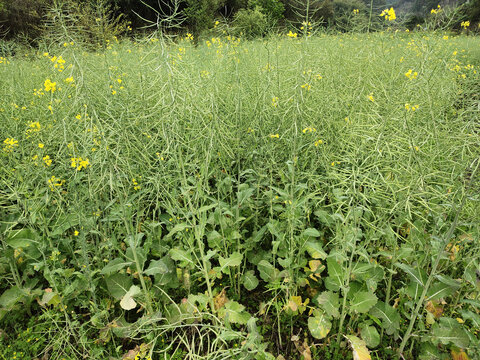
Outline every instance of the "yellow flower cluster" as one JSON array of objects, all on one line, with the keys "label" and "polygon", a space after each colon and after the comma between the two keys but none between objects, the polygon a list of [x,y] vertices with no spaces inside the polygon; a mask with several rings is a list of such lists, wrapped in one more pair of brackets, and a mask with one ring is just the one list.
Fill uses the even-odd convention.
[{"label": "yellow flower cluster", "polygon": [[437,14],[441,12],[442,10],[440,4],[439,6],[438,4],[437,9],[433,9],[431,10],[431,14]]},{"label": "yellow flower cluster", "polygon": [[56,187],[59,187],[63,185],[65,181],[61,179],[57,178],[54,176],[52,176],[48,181],[48,185],[51,191],[54,191]]},{"label": "yellow flower cluster", "polygon": [[405,76],[409,79],[416,79],[418,75],[418,73],[417,72],[413,72],[413,71],[414,70],[410,69],[405,73]]},{"label": "yellow flower cluster", "polygon": [[49,155],[47,155],[42,158],[45,164],[46,167],[51,166],[52,162],[52,160]]},{"label": "yellow flower cluster", "polygon": [[44,83],[44,87],[46,92],[51,92],[53,94],[56,90],[56,82],[52,82],[50,79],[46,79]]},{"label": "yellow flower cluster", "polygon": [[279,98],[277,97],[273,97],[272,100],[272,105],[273,107],[277,107],[278,105]]},{"label": "yellow flower cluster", "polygon": [[134,178],[132,178],[133,189],[136,191],[140,189],[141,187],[138,183],[136,179]]},{"label": "yellow flower cluster", "polygon": [[71,160],[71,166],[72,168],[76,168],[77,171],[80,171],[85,168],[85,169],[90,166],[89,160],[88,158],[84,159],[81,157],[77,157],[79,158],[72,157]]},{"label": "yellow flower cluster", "polygon": [[471,26],[470,25],[470,21],[464,21],[462,22],[461,23],[461,27],[463,27],[466,31],[467,27]]},{"label": "yellow flower cluster", "polygon": [[353,12],[353,14],[356,14],[354,15],[359,14],[359,9],[354,9]]},{"label": "yellow flower cluster", "polygon": [[290,30],[288,34],[287,35],[288,37],[293,38],[297,38],[298,34],[297,36],[297,33],[294,33]]},{"label": "yellow flower cluster", "polygon": [[319,139],[320,140],[315,141],[314,145],[317,147],[322,144],[323,144],[323,140]]},{"label": "yellow flower cluster", "polygon": [[392,21],[393,21],[396,19],[396,15],[394,10],[392,6],[390,9],[384,9],[380,15],[380,16],[385,17],[385,20]]},{"label": "yellow flower cluster", "polygon": [[59,57],[53,56],[53,57],[49,59],[54,63],[55,63],[54,67],[60,72],[62,72],[64,69],[65,60],[60,55]]},{"label": "yellow flower cluster", "polygon": [[302,85],[301,86],[302,89],[306,89],[308,91],[312,90],[311,89],[311,85],[307,83],[306,83]]},{"label": "yellow flower cluster", "polygon": [[14,148],[14,147],[18,146],[18,141],[13,138],[6,138],[3,143],[4,143],[3,148],[4,151],[7,152],[11,152]]},{"label": "yellow flower cluster", "polygon": [[419,106],[420,105],[411,105],[408,103],[405,104],[405,108],[407,111],[411,111],[413,112],[417,110],[418,110]]},{"label": "yellow flower cluster", "polygon": [[4,63],[5,64],[9,64],[10,62],[5,58],[0,56],[0,64]]},{"label": "yellow flower cluster", "polygon": [[272,134],[268,135],[271,136],[269,137],[273,139],[274,138],[279,138],[279,134],[278,133],[276,134]]},{"label": "yellow flower cluster", "polygon": [[28,127],[25,132],[27,136],[28,137],[32,135],[33,133],[37,133],[41,130],[41,126],[39,122],[37,121],[35,122],[30,122],[28,123]]},{"label": "yellow flower cluster", "polygon": [[302,130],[302,131],[304,134],[308,132],[310,133],[312,132],[316,132],[316,129],[312,127],[307,127]]}]

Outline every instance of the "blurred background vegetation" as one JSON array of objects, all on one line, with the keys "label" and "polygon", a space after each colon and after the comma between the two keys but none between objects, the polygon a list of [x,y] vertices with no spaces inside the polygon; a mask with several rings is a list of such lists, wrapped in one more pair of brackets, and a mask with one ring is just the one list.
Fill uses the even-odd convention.
[{"label": "blurred background vegetation", "polygon": [[[14,0],[0,0],[0,39],[14,39],[32,43],[46,35],[74,29],[76,33],[96,44],[108,37],[136,33],[159,27],[174,33],[191,32],[195,37],[221,24],[247,37],[257,37],[279,29],[301,29],[303,22],[315,23],[312,29],[328,28],[337,31],[371,31],[381,28],[383,19],[378,16],[383,9],[393,7],[397,14],[396,22],[410,29],[420,26],[423,28],[462,31],[462,22],[470,21],[469,32],[478,32],[480,19],[480,0],[325,0]],[[442,9],[436,13],[431,10]]]}]

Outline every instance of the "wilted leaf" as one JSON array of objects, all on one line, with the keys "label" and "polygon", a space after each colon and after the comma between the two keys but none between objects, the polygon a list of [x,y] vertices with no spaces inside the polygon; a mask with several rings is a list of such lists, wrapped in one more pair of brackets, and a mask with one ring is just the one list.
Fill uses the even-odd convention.
[{"label": "wilted leaf", "polygon": [[452,360],[470,360],[470,359],[463,349],[453,349],[451,350]]},{"label": "wilted leaf", "polygon": [[436,318],[440,318],[443,313],[444,310],[442,305],[437,301],[433,300],[435,301],[428,301],[426,305],[426,310],[430,313]]},{"label": "wilted leaf", "polygon": [[219,294],[214,297],[214,306],[216,310],[220,309],[221,308],[225,305],[227,301],[229,301],[227,297],[226,296],[226,291],[224,288]]},{"label": "wilted leaf", "polygon": [[369,351],[366,346],[365,341],[364,341],[357,337],[352,335],[346,336],[347,340],[348,339],[353,351],[353,356],[354,360],[371,360],[371,357]]}]

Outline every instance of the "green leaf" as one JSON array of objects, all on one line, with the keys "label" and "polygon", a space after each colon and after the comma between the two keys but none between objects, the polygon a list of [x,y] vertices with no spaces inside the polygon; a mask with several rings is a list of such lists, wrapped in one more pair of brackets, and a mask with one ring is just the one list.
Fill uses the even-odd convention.
[{"label": "green leaf", "polygon": [[63,235],[66,231],[75,226],[79,225],[79,218],[77,215],[73,214],[67,214],[65,215],[60,215],[56,220],[55,224],[52,225],[51,228],[56,229],[49,235],[53,236],[56,236]]},{"label": "green leaf", "polygon": [[419,360],[436,360],[441,359],[441,354],[437,346],[427,342],[423,342],[420,348],[420,353],[418,359]]},{"label": "green leaf", "polygon": [[125,256],[127,260],[131,261],[131,262],[135,263],[135,269],[136,267],[135,259],[134,252],[136,253],[140,268],[141,269],[136,269],[139,271],[143,270],[144,265],[146,260],[145,250],[141,248],[137,247],[134,248],[131,247],[127,248]]},{"label": "green leaf", "polygon": [[426,297],[427,295],[427,300],[434,300],[442,298],[445,298],[455,293],[455,291],[461,286],[457,283],[455,287],[453,287],[447,284],[440,282],[436,282],[430,286],[427,292]]},{"label": "green leaf", "polygon": [[111,261],[101,270],[101,274],[106,275],[110,275],[114,273],[116,273],[122,269],[131,265],[133,263],[131,262],[127,262],[120,258],[115,258],[115,259]]},{"label": "green leaf", "polygon": [[377,298],[375,294],[370,292],[365,291],[361,291],[355,293],[350,301],[350,310],[359,313],[365,313],[369,311],[377,302]]},{"label": "green leaf", "polygon": [[132,285],[128,291],[122,298],[120,302],[120,306],[125,310],[131,310],[135,308],[137,304],[133,298],[141,293],[141,289],[137,286],[136,285]]},{"label": "green leaf", "polygon": [[34,230],[30,229],[22,229],[20,230],[12,230],[9,234],[5,241],[8,245],[15,249],[20,248],[28,248],[28,247],[39,243],[38,236]]},{"label": "green leaf", "polygon": [[183,250],[176,248],[174,248],[169,251],[169,253],[171,258],[176,261],[180,261],[186,264],[191,263],[189,264],[194,264],[194,263],[190,254],[187,252]]},{"label": "green leaf", "polygon": [[397,310],[391,306],[380,301],[378,301],[375,306],[371,308],[369,313],[374,316],[381,320],[381,324],[384,329],[388,335],[392,335],[392,334],[400,329],[400,316]]},{"label": "green leaf", "polygon": [[242,278],[243,284],[245,288],[249,291],[251,291],[257,287],[259,283],[259,281],[255,275],[255,274],[253,270],[248,270],[250,271],[245,272]]},{"label": "green leaf", "polygon": [[338,293],[337,293],[330,291],[327,291],[323,292],[317,296],[316,300],[322,308],[328,315],[333,317],[336,318],[340,316],[339,310],[340,306]]},{"label": "green leaf", "polygon": [[377,347],[380,343],[380,336],[376,328],[373,326],[365,324],[360,325],[360,331],[361,337],[369,348],[373,348]]},{"label": "green leaf", "polygon": [[14,286],[4,292],[0,297],[0,306],[4,308],[9,309],[18,302],[24,297],[24,295],[23,291],[16,286]]},{"label": "green leaf", "polygon": [[187,223],[179,223],[181,224],[176,224],[170,232],[168,233],[167,238],[172,237],[175,233],[180,232],[190,227],[189,226]]},{"label": "green leaf", "polygon": [[123,296],[127,293],[130,288],[132,284],[132,279],[128,275],[122,274],[114,274],[109,276],[105,279],[108,290],[111,296],[118,300],[121,300]]},{"label": "green leaf", "polygon": [[441,343],[445,345],[452,344],[460,348],[467,348],[470,342],[470,339],[467,332],[464,329],[455,319],[447,318],[442,317],[432,327],[432,341],[436,344]]},{"label": "green leaf", "polygon": [[325,314],[317,310],[314,312],[314,316],[308,318],[308,327],[310,332],[313,337],[317,339],[321,339],[325,338],[331,329],[332,325],[330,321],[327,318]]},{"label": "green leaf", "polygon": [[244,311],[245,307],[239,303],[235,301],[228,301],[225,306],[219,309],[219,315],[227,321],[231,323],[234,323],[243,325],[247,323],[251,316],[248,312]]},{"label": "green leaf", "polygon": [[414,269],[406,264],[398,263],[393,264],[398,267],[408,274],[410,278],[418,284],[423,287],[425,286],[426,279],[427,277],[426,272],[418,268]]},{"label": "green leaf", "polygon": [[233,267],[238,266],[241,264],[243,257],[242,253],[237,252],[233,252],[228,258],[224,258],[220,256],[219,255],[220,270],[228,275],[229,271],[228,267]]},{"label": "green leaf", "polygon": [[327,266],[328,276],[325,280],[325,285],[328,290],[337,291],[343,286],[345,278],[345,271],[342,266],[342,265],[338,263],[335,257],[329,256],[327,259]]},{"label": "green leaf", "polygon": [[46,290],[43,295],[42,300],[38,301],[39,305],[43,306],[48,305],[58,305],[61,301],[60,296],[56,293],[52,291],[47,292]]},{"label": "green leaf", "polygon": [[265,260],[261,260],[258,264],[257,267],[259,271],[260,275],[260,276],[265,282],[269,283],[273,282],[278,279],[279,274],[279,270],[275,268],[272,264]]},{"label": "green leaf", "polygon": [[150,261],[149,267],[144,271],[144,274],[149,276],[159,274],[166,274],[170,272],[170,270],[166,262],[162,259],[158,260],[154,260]]},{"label": "green leaf", "polygon": [[320,242],[314,241],[307,241],[305,245],[305,249],[312,258],[317,259],[323,259],[327,258],[327,254],[323,249]]},{"label": "green leaf", "polygon": [[303,231],[302,235],[304,236],[313,237],[320,237],[321,235],[321,234],[317,229],[313,228],[307,228],[307,229]]}]

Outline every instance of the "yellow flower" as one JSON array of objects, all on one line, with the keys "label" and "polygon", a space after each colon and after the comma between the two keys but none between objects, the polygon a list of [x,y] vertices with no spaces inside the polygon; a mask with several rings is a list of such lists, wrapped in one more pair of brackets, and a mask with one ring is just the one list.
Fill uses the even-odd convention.
[{"label": "yellow flower", "polygon": [[277,97],[273,97],[272,100],[272,105],[273,107],[277,107],[278,106],[278,102],[279,98]]},{"label": "yellow flower", "polygon": [[4,143],[3,148],[4,151],[7,152],[11,152],[14,148],[14,147],[18,146],[18,141],[13,138],[6,138],[3,143]]},{"label": "yellow flower", "polygon": [[56,90],[56,82],[51,82],[51,80],[50,79],[46,79],[44,83],[44,87],[46,92],[47,92],[51,91],[52,95]]},{"label": "yellow flower", "polygon": [[81,118],[81,114],[78,114],[74,117],[76,117],[76,119],[80,120]]},{"label": "yellow flower", "polygon": [[359,14],[359,9],[354,9],[353,12],[353,14]]},{"label": "yellow flower", "polygon": [[288,37],[293,38],[297,38],[297,33],[294,33],[290,30],[288,34],[287,35]]},{"label": "yellow flower", "polygon": [[74,232],[74,236],[78,236],[79,235],[79,231],[75,230]]},{"label": "yellow flower", "polygon": [[73,76],[71,76],[67,78],[64,80],[66,83],[73,83],[74,81],[74,80]]},{"label": "yellow flower", "polygon": [[44,148],[44,144],[43,143],[39,143],[38,146],[41,150],[42,149]]},{"label": "yellow flower", "polygon": [[416,79],[418,75],[418,73],[417,72],[413,72],[412,68],[411,70],[410,68],[405,74],[406,77],[410,79]]},{"label": "yellow flower", "polygon": [[463,27],[465,29],[470,26],[470,21],[464,21],[462,22],[461,23],[461,27]]},{"label": "yellow flower", "polygon": [[279,134],[278,133],[276,134],[271,134],[269,135],[271,139],[272,138],[279,138]]},{"label": "yellow flower", "polygon": [[60,179],[53,176],[48,180],[48,185],[51,191],[54,191],[56,187],[59,187],[63,185],[65,181]]},{"label": "yellow flower", "polygon": [[79,158],[71,158],[71,167],[76,168],[77,171],[80,171],[85,168],[85,169],[90,166],[89,160],[88,158],[84,159],[81,157],[77,157]]},{"label": "yellow flower", "polygon": [[133,187],[135,191],[139,190],[141,187],[138,183],[136,179],[134,178],[132,178]]},{"label": "yellow flower", "polygon": [[373,93],[371,93],[368,95],[368,99],[372,102],[375,102],[375,100],[373,96]]},{"label": "yellow flower", "polygon": [[302,130],[302,131],[304,134],[308,132],[310,133],[312,132],[316,132],[316,129],[312,127],[308,127]]},{"label": "yellow flower", "polygon": [[322,144],[323,144],[323,140],[319,139],[320,140],[315,141],[314,145],[317,147]]},{"label": "yellow flower", "polygon": [[396,19],[396,15],[394,10],[392,6],[390,9],[384,9],[380,15],[380,16],[385,17],[385,20],[392,21]]},{"label": "yellow flower", "polygon": [[311,85],[307,84],[309,83],[304,83],[306,84],[301,85],[301,88],[306,89],[308,92],[311,88]]},{"label": "yellow flower", "polygon": [[48,156],[50,155],[47,155],[42,158],[46,166],[50,166],[52,163],[52,161],[50,157]]}]

